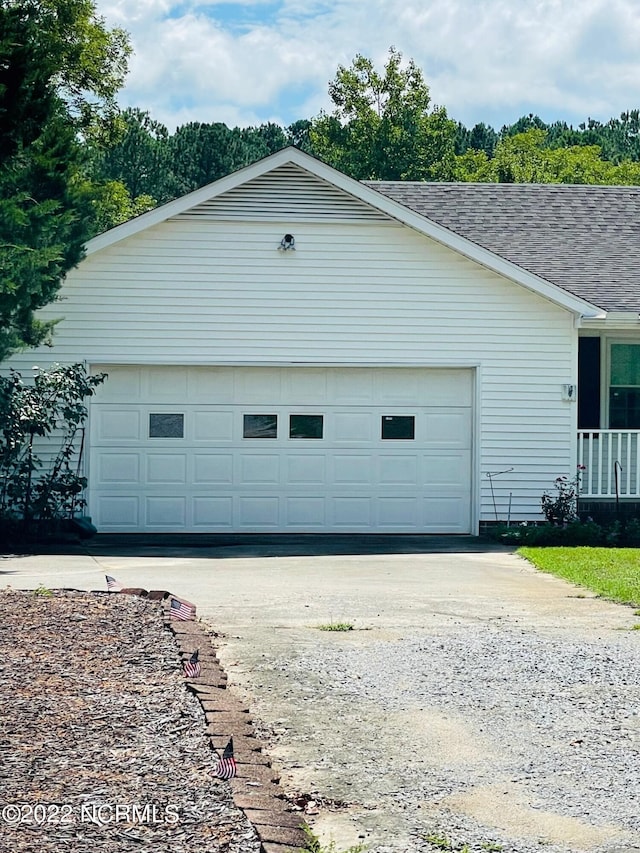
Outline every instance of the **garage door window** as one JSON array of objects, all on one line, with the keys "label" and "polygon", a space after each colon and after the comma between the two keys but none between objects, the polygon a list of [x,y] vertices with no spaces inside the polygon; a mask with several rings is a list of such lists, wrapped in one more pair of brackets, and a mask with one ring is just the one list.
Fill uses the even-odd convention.
[{"label": "garage door window", "polygon": [[277,414],[244,414],[243,438],[262,439],[273,439],[277,438]]},{"label": "garage door window", "polygon": [[149,438],[184,438],[184,414],[180,413],[149,413]]},{"label": "garage door window", "polygon": [[415,416],[382,416],[381,437],[384,440],[413,440],[415,437]]},{"label": "garage door window", "polygon": [[292,439],[323,439],[323,415],[315,415],[299,414],[297,415],[290,415],[289,436]]}]

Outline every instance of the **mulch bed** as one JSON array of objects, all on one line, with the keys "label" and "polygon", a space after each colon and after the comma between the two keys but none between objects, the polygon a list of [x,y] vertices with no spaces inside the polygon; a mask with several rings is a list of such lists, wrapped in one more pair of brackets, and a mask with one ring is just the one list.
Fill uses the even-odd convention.
[{"label": "mulch bed", "polygon": [[238,708],[229,703],[230,691],[219,689],[207,675],[208,662],[216,663],[213,649],[204,649],[202,677],[186,685],[180,660],[208,638],[196,623],[179,623],[174,633],[166,624],[166,603],[128,595],[56,591],[25,592],[8,589],[0,593],[0,791],[0,850],[87,853],[93,851],[125,853],[153,847],[154,853],[190,853],[194,851],[252,853],[268,849],[234,798],[258,804],[258,789],[274,787],[268,773],[268,762],[256,753],[256,773],[262,768],[264,779],[251,783],[251,773],[243,777],[240,751],[237,778],[228,783],[214,777],[216,753],[233,732],[225,729],[238,719]]}]

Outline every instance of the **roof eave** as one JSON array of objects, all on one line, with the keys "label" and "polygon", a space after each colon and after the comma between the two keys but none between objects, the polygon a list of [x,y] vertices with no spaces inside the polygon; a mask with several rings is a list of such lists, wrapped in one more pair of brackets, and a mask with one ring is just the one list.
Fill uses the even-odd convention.
[{"label": "roof eave", "polygon": [[636,311],[616,311],[612,310],[604,313],[603,317],[584,317],[582,325],[584,328],[619,329],[640,329],[640,313]]}]

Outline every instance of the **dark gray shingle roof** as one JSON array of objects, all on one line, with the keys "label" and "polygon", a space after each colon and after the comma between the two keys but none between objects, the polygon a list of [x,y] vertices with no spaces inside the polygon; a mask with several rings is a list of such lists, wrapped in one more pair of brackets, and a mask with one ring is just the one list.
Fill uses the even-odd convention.
[{"label": "dark gray shingle roof", "polygon": [[640,187],[621,187],[574,185],[437,183],[400,182],[365,182],[368,186],[435,222],[531,272],[608,311],[640,311]]}]

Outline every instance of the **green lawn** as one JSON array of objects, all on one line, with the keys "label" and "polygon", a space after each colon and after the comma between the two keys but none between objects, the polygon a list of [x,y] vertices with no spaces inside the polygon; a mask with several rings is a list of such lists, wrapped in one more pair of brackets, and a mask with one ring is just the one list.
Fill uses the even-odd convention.
[{"label": "green lawn", "polygon": [[539,569],[587,588],[608,599],[638,607],[640,607],[640,549],[636,548],[566,547],[535,547],[525,546],[518,550],[519,554],[528,560]]}]

